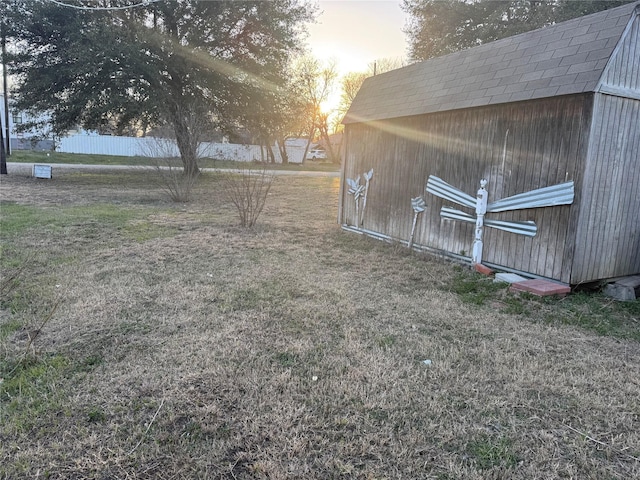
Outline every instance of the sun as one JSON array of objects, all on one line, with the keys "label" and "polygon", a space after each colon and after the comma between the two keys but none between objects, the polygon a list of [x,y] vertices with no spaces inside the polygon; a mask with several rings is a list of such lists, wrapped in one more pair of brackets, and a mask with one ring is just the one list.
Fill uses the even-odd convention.
[{"label": "sun", "polygon": [[365,71],[370,63],[377,59],[405,57],[407,45],[402,29],[408,17],[402,10],[400,0],[321,1],[319,3],[321,12],[317,22],[309,25],[309,47],[315,57],[322,60],[332,58],[337,60],[338,73],[342,75],[355,71]]},{"label": "sun", "polygon": [[338,86],[339,80],[334,87],[331,93],[326,100],[320,103],[319,107],[322,114],[330,114],[334,112],[338,109],[340,102],[340,94]]}]

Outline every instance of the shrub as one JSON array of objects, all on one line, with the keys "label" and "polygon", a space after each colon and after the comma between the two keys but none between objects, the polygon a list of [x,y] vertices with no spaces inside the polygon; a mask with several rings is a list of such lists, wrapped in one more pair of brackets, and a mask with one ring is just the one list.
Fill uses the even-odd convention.
[{"label": "shrub", "polygon": [[258,170],[252,170],[247,168],[243,168],[233,173],[224,174],[221,183],[224,197],[236,207],[239,217],[241,226],[250,228],[254,226],[265,205],[266,199],[274,179],[273,174],[268,172],[264,169]]}]

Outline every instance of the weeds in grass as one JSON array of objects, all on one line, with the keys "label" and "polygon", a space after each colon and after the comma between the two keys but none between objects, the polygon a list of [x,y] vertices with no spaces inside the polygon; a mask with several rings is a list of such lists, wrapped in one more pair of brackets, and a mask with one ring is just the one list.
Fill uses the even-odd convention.
[{"label": "weeds in grass", "polygon": [[[13,294],[19,288],[22,278],[27,270],[31,265],[33,257],[30,255],[19,265],[0,280],[0,307],[3,308],[8,306],[11,312],[15,313],[29,307],[29,302],[25,301],[21,301],[16,302],[16,298]],[[18,369],[23,361],[27,359],[31,356],[35,356],[34,344],[45,326],[51,319],[57,310],[60,303],[61,297],[59,297],[50,307],[47,313],[43,315],[40,321],[33,325],[27,325],[27,342],[21,355],[19,356],[14,369]],[[9,334],[23,327],[24,323],[14,318],[8,322],[0,325],[0,339],[4,340]],[[10,371],[6,376],[11,377],[14,371]]]},{"label": "weeds in grass", "polygon": [[531,297],[533,297],[525,292],[518,295],[506,295],[502,298],[502,302],[504,306],[501,311],[507,314],[523,316],[527,316],[531,315],[530,306]]},{"label": "weeds in grass", "polygon": [[45,221],[48,223],[51,222],[50,216],[46,215],[46,220],[42,214],[42,209],[35,206],[27,205],[21,205],[11,202],[2,202],[2,215],[0,215],[0,231],[3,237],[8,237],[12,235],[18,235],[23,234],[26,229],[38,223],[42,225]]},{"label": "weeds in grass", "polygon": [[275,358],[278,364],[285,368],[289,368],[294,366],[297,361],[297,357],[295,354],[288,352],[281,352],[277,354],[276,353]]},{"label": "weeds in grass", "polygon": [[511,294],[506,283],[494,283],[490,278],[459,267],[454,267],[456,273],[445,287],[459,295],[463,302],[479,306],[490,304],[494,306],[499,305],[502,313],[526,317],[532,321],[579,326],[602,335],[640,340],[640,299],[633,302],[618,302],[599,293],[576,292],[566,297],[539,297],[526,292]]},{"label": "weeds in grass", "polygon": [[518,464],[518,457],[512,450],[511,441],[504,437],[495,438],[487,435],[483,435],[471,442],[468,447],[469,454],[473,457],[477,467],[481,470],[488,470],[497,467],[503,467],[509,469],[513,469]]},{"label": "weeds in grass", "polygon": [[106,415],[102,408],[97,406],[89,409],[87,413],[87,420],[91,423],[104,423],[106,420]]},{"label": "weeds in grass", "polygon": [[201,425],[196,421],[191,420],[185,425],[181,434],[181,437],[187,437],[190,441],[195,442],[199,441],[203,434],[203,430]]},{"label": "weeds in grass", "polygon": [[552,324],[559,324],[572,325],[596,332],[601,335],[640,340],[640,319],[635,312],[640,301],[630,302],[619,302],[598,293],[585,294],[577,293],[564,298],[550,297],[543,298],[532,296],[522,300],[526,307],[531,313],[531,318],[536,319]]},{"label": "weeds in grass", "polygon": [[490,299],[494,298],[496,293],[505,289],[505,284],[494,283],[491,278],[477,273],[470,272],[466,272],[459,270],[457,274],[452,278],[449,288],[455,293],[459,295],[464,302],[476,305],[484,305]]},{"label": "weeds in grass", "polygon": [[104,360],[102,356],[97,354],[92,354],[94,355],[90,355],[79,362],[76,368],[77,372],[87,372],[91,371],[96,367],[102,364]]},{"label": "weeds in grass", "polygon": [[0,359],[0,405],[0,417],[4,423],[11,420],[8,424],[18,432],[29,432],[38,418],[46,417],[50,415],[52,411],[59,409],[64,392],[58,388],[58,384],[63,380],[68,366],[68,361],[63,355],[52,355],[54,356],[28,357],[22,357],[17,360]]},{"label": "weeds in grass", "polygon": [[148,220],[140,220],[138,221],[128,223],[122,227],[121,232],[125,237],[130,238],[139,243],[143,243],[158,238],[170,237],[174,235],[178,229],[162,225],[158,225]]},{"label": "weeds in grass", "polygon": [[295,296],[293,292],[289,290],[290,287],[285,282],[274,279],[270,280],[266,279],[255,283],[257,284],[238,288],[234,290],[231,297],[228,302],[224,302],[221,306],[225,311],[273,310],[286,303]]},{"label": "weeds in grass", "polygon": [[[11,293],[16,290],[19,285],[21,277],[24,275],[25,271],[32,261],[33,256],[30,254],[24,259],[19,259],[17,266],[7,269],[3,267],[2,276],[0,279],[0,307],[2,307]],[[6,252],[2,251],[5,255],[1,255],[2,263],[5,263]]]},{"label": "weeds in grass", "polygon": [[58,298],[51,307],[48,313],[43,317],[39,323],[37,323],[30,328],[28,332],[28,340],[23,353],[22,358],[27,358],[31,354],[35,356],[36,352],[34,345],[37,339],[41,334],[45,326],[53,317],[61,302],[61,298]]},{"label": "weeds in grass", "polygon": [[392,335],[386,335],[377,338],[376,343],[378,347],[385,350],[390,348],[395,344],[397,340],[396,336]]},{"label": "weeds in grass", "polygon": [[607,297],[600,293],[591,293],[577,292],[565,298],[538,299],[537,303],[555,307],[546,311],[545,320],[551,323],[560,323],[577,326],[594,331],[602,335],[624,338],[630,338],[640,341],[640,300],[629,302],[620,302]]},{"label": "weeds in grass", "polygon": [[142,435],[138,443],[128,452],[127,456],[131,456],[140,446],[147,436],[148,433],[156,419],[165,402],[165,398],[162,398],[158,408],[151,419],[148,423],[146,429]]},{"label": "weeds in grass", "polygon": [[23,324],[20,320],[14,319],[9,319],[0,325],[0,342],[4,342],[10,335],[17,331],[21,329]]}]

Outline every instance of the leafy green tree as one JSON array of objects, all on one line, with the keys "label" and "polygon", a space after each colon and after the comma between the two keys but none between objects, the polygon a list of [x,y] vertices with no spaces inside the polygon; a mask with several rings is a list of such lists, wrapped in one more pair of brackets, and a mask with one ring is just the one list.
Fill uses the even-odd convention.
[{"label": "leafy green tree", "polygon": [[36,112],[49,112],[54,133],[61,134],[76,126],[92,129],[109,124],[121,129],[137,124],[169,124],[173,130],[186,175],[198,173],[197,148],[203,129],[217,128],[225,131],[245,119],[257,100],[271,96],[285,83],[291,56],[299,50],[302,23],[312,19],[313,10],[301,0],[231,1],[167,0],[152,2],[136,8],[112,9],[132,4],[123,0],[105,0],[83,3],[77,0],[68,0],[76,6],[111,7],[107,10],[72,8],[41,0],[21,0],[19,8],[8,12],[12,40],[22,48],[12,61],[12,71],[19,79],[15,108]]},{"label": "leafy green tree", "polygon": [[419,61],[461,50],[573,18],[622,5],[634,0],[622,0],[608,1],[598,0],[586,1],[564,0],[403,0],[403,8],[411,17],[405,32],[408,36],[411,56],[414,61]]}]

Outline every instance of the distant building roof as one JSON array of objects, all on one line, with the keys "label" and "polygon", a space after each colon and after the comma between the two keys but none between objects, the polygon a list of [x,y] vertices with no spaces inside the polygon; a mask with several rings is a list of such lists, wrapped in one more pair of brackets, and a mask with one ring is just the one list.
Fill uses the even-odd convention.
[{"label": "distant building roof", "polygon": [[514,36],[408,66],[369,78],[363,84],[344,119],[345,124],[430,113],[465,108],[594,91],[602,74],[634,11],[640,11],[639,1]]}]

